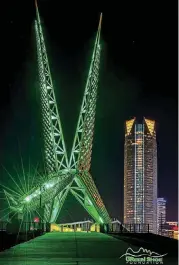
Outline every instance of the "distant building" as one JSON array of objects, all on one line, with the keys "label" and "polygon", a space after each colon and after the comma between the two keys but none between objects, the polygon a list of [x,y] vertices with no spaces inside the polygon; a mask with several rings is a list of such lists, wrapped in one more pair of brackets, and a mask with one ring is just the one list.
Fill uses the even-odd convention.
[{"label": "distant building", "polygon": [[171,226],[178,226],[178,222],[176,221],[167,221],[166,223]]},{"label": "distant building", "polygon": [[[162,225],[162,236],[164,236],[176,239],[178,240],[178,234],[179,236],[178,230],[178,226],[173,225],[169,225],[167,221],[166,223]],[[160,231],[159,229],[159,233],[160,235]],[[172,223],[174,223],[173,221]]]},{"label": "distant building", "polygon": [[163,233],[161,232],[163,227],[162,227],[166,222],[166,200],[163,198],[158,198],[157,201],[157,230],[158,234],[159,234]]},{"label": "distant building", "polygon": [[175,239],[179,240],[179,236],[178,223],[177,221],[167,221],[166,224],[168,226],[166,230],[165,231],[166,234],[169,230],[169,233],[172,233],[174,239]]},{"label": "distant building", "polygon": [[142,123],[138,123],[135,118],[130,120],[126,121],[125,126],[125,135],[124,158],[124,224],[132,224],[137,223],[144,224],[149,224],[151,233],[157,233],[157,145],[156,140],[155,121],[144,118]]},{"label": "distant building", "polygon": [[175,233],[174,234],[173,238],[177,240],[179,240],[179,234],[178,230],[173,232]]}]

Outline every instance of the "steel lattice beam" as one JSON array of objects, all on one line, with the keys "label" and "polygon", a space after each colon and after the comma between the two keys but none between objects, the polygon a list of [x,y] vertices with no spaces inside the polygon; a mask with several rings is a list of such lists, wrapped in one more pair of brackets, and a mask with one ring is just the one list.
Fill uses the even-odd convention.
[{"label": "steel lattice beam", "polygon": [[40,18],[37,5],[36,7],[37,19],[35,22],[35,29],[36,35],[37,49],[39,72],[41,100],[42,114],[43,124],[44,140],[46,165],[48,173],[55,172],[59,172],[60,170],[67,169],[68,165],[66,149],[59,115],[55,96],[53,84],[50,71],[46,49],[42,30]]},{"label": "steel lattice beam", "polygon": [[101,13],[99,25],[92,57],[92,59],[88,76],[81,108],[76,131],[72,148],[70,160],[70,168],[77,168],[89,170],[90,166],[92,146],[94,127],[95,113],[97,94],[98,78],[99,74],[100,54],[100,36],[102,17]]},{"label": "steel lattice beam", "polygon": [[[72,193],[78,200],[87,211],[94,219],[96,222],[101,223],[108,223],[112,222],[107,211],[100,195],[90,173],[86,171],[82,171],[81,174],[80,174],[75,177],[75,181],[77,185],[78,189],[73,189],[75,188],[71,187],[71,191]],[[81,191],[83,195],[83,200],[79,200],[79,191]]]}]

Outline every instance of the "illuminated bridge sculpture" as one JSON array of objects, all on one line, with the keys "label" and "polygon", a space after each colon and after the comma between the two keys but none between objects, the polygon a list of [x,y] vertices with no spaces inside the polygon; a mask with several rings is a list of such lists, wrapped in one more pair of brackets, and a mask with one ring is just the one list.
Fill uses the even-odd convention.
[{"label": "illuminated bridge sculpture", "polygon": [[100,40],[100,35],[102,18],[101,14],[93,51],[92,58],[88,75],[80,113],[78,121],[71,153],[69,157],[67,155],[60,118],[57,106],[55,95],[45,44],[38,7],[36,2],[36,15],[35,28],[37,49],[39,74],[43,129],[44,137],[44,146],[46,167],[47,175],[46,180],[27,194],[17,199],[5,191],[6,196],[10,205],[11,210],[21,213],[37,211],[39,207],[39,199],[41,203],[41,211],[43,208],[43,220],[51,223],[55,223],[69,191],[71,192],[94,220],[96,222],[100,224],[109,224],[111,220],[94,182],[89,170],[90,170],[92,149],[94,129],[96,103],[97,97],[97,91],[99,75],[100,55],[101,51]]}]

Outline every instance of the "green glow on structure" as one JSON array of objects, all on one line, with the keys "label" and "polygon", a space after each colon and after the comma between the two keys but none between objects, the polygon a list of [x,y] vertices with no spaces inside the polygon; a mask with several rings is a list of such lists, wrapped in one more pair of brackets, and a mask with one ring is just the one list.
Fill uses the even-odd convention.
[{"label": "green glow on structure", "polygon": [[103,221],[101,217],[99,218],[102,223],[103,223]]},{"label": "green glow on structure", "polygon": [[26,200],[27,202],[31,200],[30,196],[28,196],[25,198],[25,202]]},{"label": "green glow on structure", "polygon": [[70,191],[97,223],[110,223],[111,220],[97,189],[92,177],[89,172],[91,164],[92,147],[93,141],[97,93],[99,76],[100,54],[101,54],[100,39],[102,16],[101,14],[91,62],[80,113],[74,138],[70,159],[68,160],[61,124],[60,118],[56,102],[54,89],[52,81],[44,39],[41,24],[38,8],[36,3],[36,9],[37,19],[35,22],[35,27],[37,48],[40,85],[42,119],[44,138],[44,146],[46,167],[48,174],[48,179],[32,190],[22,198],[21,197],[17,200],[11,201],[11,209],[21,212],[30,211],[36,211],[39,207],[39,200],[41,201],[41,205],[44,209],[44,220],[53,223],[56,221],[68,193]]}]

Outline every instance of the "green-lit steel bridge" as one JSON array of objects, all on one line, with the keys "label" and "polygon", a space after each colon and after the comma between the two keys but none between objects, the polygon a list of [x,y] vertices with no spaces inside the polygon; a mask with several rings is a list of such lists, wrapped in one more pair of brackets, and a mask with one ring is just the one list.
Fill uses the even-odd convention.
[{"label": "green-lit steel bridge", "polygon": [[[102,18],[101,14],[93,50],[91,62],[87,79],[83,98],[72,148],[71,155],[67,154],[59,112],[57,105],[53,83],[45,44],[37,2],[35,2],[36,12],[35,28],[39,78],[39,86],[41,101],[42,122],[43,128],[46,176],[44,181],[21,196],[13,195],[5,189],[5,194],[7,198],[11,211],[18,213],[21,218],[27,213],[37,211],[43,220],[50,223],[55,223],[69,192],[73,195],[86,210],[96,223],[103,224],[109,224],[111,220],[96,186],[90,173],[91,160],[93,140],[97,94],[99,75],[101,47],[100,41],[100,37]],[[39,200],[40,202],[40,210],[39,207]]]}]

